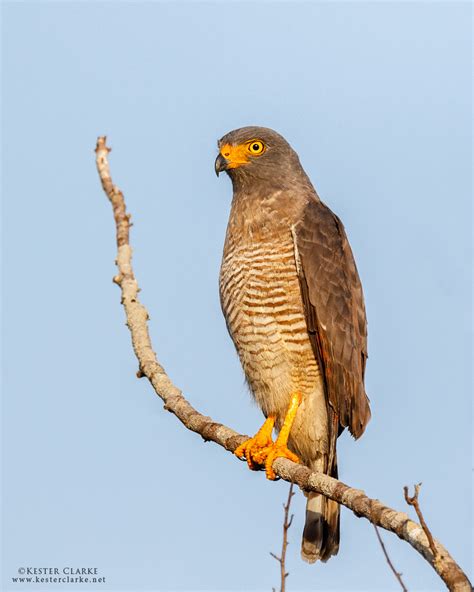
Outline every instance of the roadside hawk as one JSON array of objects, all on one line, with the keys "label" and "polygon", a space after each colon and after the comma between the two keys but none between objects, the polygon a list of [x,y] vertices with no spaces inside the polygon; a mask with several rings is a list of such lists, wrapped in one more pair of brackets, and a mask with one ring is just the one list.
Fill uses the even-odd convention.
[{"label": "roadside hawk", "polygon": [[[215,173],[226,171],[233,184],[233,198],[225,242],[219,283],[222,309],[251,391],[266,419],[259,431],[234,452],[239,458],[245,458],[251,469],[265,468],[267,477],[275,480],[273,461],[278,457],[285,457],[337,478],[336,440],[346,426],[356,439],[361,436],[370,418],[369,402],[364,387],[364,375],[367,356],[367,325],[362,288],[353,255],[341,221],[320,199],[301,165],[297,154],[282,136],[270,129],[261,127],[246,127],[229,132],[218,143],[219,154],[215,162]],[[319,494],[307,494],[306,520],[302,543],[302,558],[309,562],[325,561],[337,553],[339,545],[339,504]],[[274,428],[279,432],[276,441],[271,440]]]}]

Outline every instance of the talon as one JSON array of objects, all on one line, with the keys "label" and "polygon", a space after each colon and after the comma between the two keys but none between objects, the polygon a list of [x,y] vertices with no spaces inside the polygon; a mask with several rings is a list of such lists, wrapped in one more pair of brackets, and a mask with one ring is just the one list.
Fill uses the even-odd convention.
[{"label": "talon", "polygon": [[269,480],[276,480],[276,475],[272,466],[275,459],[281,457],[286,458],[296,463],[301,462],[297,455],[287,448],[287,444],[291,428],[299,406],[302,400],[301,393],[294,393],[291,398],[289,406],[282,427],[275,443],[271,437],[276,418],[273,415],[269,416],[256,435],[243,443],[233,453],[242,460],[246,460],[248,465],[251,470],[258,470],[263,467],[265,468],[266,476]]},{"label": "talon", "polygon": [[257,470],[264,466],[266,458],[273,444],[273,441],[271,437],[275,420],[275,416],[269,416],[263,425],[254,437],[249,439],[239,446],[234,452],[235,455],[242,460],[245,459],[248,465],[251,470]]}]

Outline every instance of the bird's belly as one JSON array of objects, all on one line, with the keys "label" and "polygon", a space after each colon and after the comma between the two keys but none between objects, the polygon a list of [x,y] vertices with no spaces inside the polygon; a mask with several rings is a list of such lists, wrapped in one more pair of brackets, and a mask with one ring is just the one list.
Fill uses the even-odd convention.
[{"label": "bird's belly", "polygon": [[[225,252],[220,275],[221,303],[228,327],[241,361],[250,388],[265,415],[276,414],[278,427],[282,425],[292,393],[299,392],[303,395],[303,401],[295,420],[292,435],[300,433],[305,437],[297,438],[314,449],[315,441],[319,441],[318,449],[325,448],[327,429],[326,405],[322,377],[313,352],[307,329],[296,266],[292,237],[286,242],[260,244],[255,248],[240,246]],[[303,457],[307,457],[305,451],[299,450],[300,446],[294,446]]]}]

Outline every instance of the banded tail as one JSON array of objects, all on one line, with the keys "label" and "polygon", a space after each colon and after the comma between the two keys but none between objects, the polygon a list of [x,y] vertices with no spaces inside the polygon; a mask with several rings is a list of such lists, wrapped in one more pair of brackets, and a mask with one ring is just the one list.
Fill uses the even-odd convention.
[{"label": "banded tail", "polygon": [[[340,506],[337,502],[333,501],[318,493],[311,492],[307,495],[306,518],[302,541],[301,554],[302,558],[309,563],[313,563],[319,560],[325,562],[332,556],[337,554],[339,548],[340,528]],[[334,476],[337,476],[337,468],[335,465]]]}]

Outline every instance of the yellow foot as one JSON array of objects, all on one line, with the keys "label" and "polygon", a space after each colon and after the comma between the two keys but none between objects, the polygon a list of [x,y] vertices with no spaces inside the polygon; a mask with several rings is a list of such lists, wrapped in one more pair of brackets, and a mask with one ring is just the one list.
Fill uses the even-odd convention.
[{"label": "yellow foot", "polygon": [[275,420],[275,416],[269,416],[263,425],[254,437],[246,441],[235,450],[234,454],[241,459],[246,459],[248,465],[251,470],[257,470],[264,466],[267,456],[273,445],[273,441],[271,436]]},{"label": "yellow foot", "polygon": [[275,459],[281,457],[286,458],[294,462],[299,463],[299,457],[287,448],[287,444],[291,428],[298,409],[302,401],[302,395],[297,392],[292,395],[288,409],[282,426],[275,444],[271,437],[275,422],[275,416],[270,415],[255,436],[246,441],[235,450],[234,454],[243,460],[245,458],[251,470],[258,470],[264,466],[267,478],[271,480],[276,480],[276,475],[272,466]]},{"label": "yellow foot", "polygon": [[275,480],[276,476],[275,472],[272,466],[275,459],[280,457],[288,459],[296,463],[300,462],[298,456],[287,448],[286,444],[281,443],[281,444],[277,441],[269,450],[266,457],[265,464],[266,477],[270,480]]},{"label": "yellow foot", "polygon": [[271,480],[276,480],[276,475],[272,466],[275,459],[281,457],[286,458],[294,462],[299,463],[300,461],[296,454],[288,449],[287,444],[290,432],[297,412],[302,400],[302,396],[298,391],[292,395],[288,409],[277,439],[275,443],[267,453],[267,456],[265,462],[265,469],[267,478]]}]

